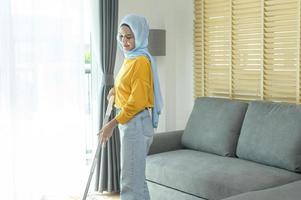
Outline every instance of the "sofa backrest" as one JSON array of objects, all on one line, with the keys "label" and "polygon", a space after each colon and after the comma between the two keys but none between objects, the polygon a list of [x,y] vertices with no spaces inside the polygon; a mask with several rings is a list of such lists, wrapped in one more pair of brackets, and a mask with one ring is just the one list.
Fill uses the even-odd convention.
[{"label": "sofa backrest", "polygon": [[237,147],[237,157],[253,161],[294,171],[301,171],[301,106],[299,105],[284,103],[278,103],[254,101],[255,102],[250,102],[243,124]]},{"label": "sofa backrest", "polygon": [[232,100],[217,98],[205,97],[195,99],[194,107],[191,114],[183,134],[182,139],[182,143],[184,147],[191,149],[208,152],[224,156],[233,156],[235,153],[237,142],[241,127],[248,105],[247,103]]}]

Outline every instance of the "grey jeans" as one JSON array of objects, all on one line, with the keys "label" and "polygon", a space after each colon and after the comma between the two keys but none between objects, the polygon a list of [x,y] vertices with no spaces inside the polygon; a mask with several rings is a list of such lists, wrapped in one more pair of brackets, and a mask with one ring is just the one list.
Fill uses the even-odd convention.
[{"label": "grey jeans", "polygon": [[125,124],[124,125],[120,124],[118,126],[120,131],[121,151],[121,174],[120,181],[121,195],[121,200],[149,200],[150,198],[147,185],[145,178],[145,170],[146,158],[148,151],[153,139],[154,131],[150,114],[148,110],[145,110],[139,113]]}]

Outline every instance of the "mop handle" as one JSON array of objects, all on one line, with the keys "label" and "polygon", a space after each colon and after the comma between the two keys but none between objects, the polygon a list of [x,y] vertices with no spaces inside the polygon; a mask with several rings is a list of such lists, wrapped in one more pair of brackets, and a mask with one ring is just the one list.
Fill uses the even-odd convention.
[{"label": "mop handle", "polygon": [[[96,164],[98,160],[100,152],[100,150],[102,147],[99,137],[98,139],[98,143],[96,151],[91,168],[88,180],[86,186],[84,194],[82,200],[86,200],[88,193],[91,181],[95,170]],[[103,127],[109,120],[109,118],[113,108],[114,98],[114,96],[111,96],[109,100],[109,102],[106,111],[105,116],[103,122]],[[100,135],[99,136],[100,138]]]}]

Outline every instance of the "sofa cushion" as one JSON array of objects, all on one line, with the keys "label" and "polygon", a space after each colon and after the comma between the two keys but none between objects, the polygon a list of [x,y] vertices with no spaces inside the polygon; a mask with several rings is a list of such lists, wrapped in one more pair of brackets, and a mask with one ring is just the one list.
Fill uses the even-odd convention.
[{"label": "sofa cushion", "polygon": [[241,102],[232,100],[217,98],[204,97],[196,99],[193,109],[183,134],[182,139],[182,145],[190,149],[198,150],[213,153],[224,156],[233,156],[235,152],[238,138],[244,116],[247,109],[248,104]]},{"label": "sofa cushion", "polygon": [[301,106],[286,103],[258,102],[250,102],[243,124],[240,137],[239,138],[237,150],[237,156],[241,158],[269,165],[283,168],[294,171],[301,171]]},{"label": "sofa cushion", "polygon": [[294,182],[273,188],[257,191],[249,192],[231,197],[224,199],[225,200],[300,200],[301,198],[300,199],[301,192],[300,194],[301,188],[301,181],[296,181]]},{"label": "sofa cushion", "polygon": [[167,186],[157,184],[150,181],[147,181],[150,197],[151,200],[207,200],[187,193],[172,189],[173,188],[165,187]]},{"label": "sofa cushion", "polygon": [[161,185],[196,196],[206,199],[213,199],[217,200],[245,192],[269,188],[288,183],[296,180],[301,179],[301,175],[287,170],[272,167],[245,160],[229,157],[225,157],[193,150],[178,150],[151,155],[147,157],[146,172],[146,179],[154,183]]}]

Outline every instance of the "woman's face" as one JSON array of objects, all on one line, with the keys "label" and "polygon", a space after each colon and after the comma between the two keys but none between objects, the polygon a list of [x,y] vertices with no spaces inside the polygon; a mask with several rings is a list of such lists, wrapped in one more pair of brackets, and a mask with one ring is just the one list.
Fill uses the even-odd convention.
[{"label": "woman's face", "polygon": [[123,49],[123,51],[130,51],[134,49],[135,47],[135,40],[134,35],[132,31],[128,26],[122,25],[119,30],[119,41],[121,42]]}]

